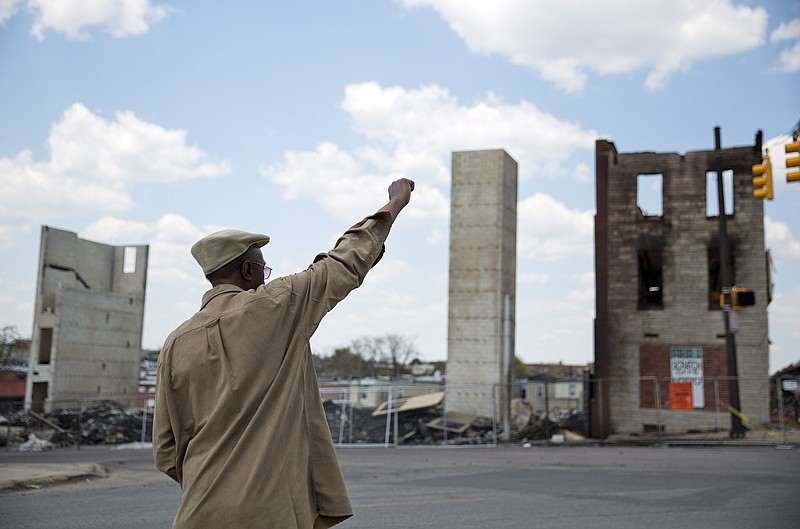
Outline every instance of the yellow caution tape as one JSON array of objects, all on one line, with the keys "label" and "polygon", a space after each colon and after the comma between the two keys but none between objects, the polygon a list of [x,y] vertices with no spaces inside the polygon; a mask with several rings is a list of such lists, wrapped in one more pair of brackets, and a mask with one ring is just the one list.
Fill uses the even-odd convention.
[{"label": "yellow caution tape", "polygon": [[740,419],[757,428],[762,430],[771,436],[775,437],[783,442],[788,444],[791,441],[787,438],[770,429],[765,427],[744,414],[741,411],[737,410],[728,404],[725,404],[726,408],[733,414],[740,418]]}]

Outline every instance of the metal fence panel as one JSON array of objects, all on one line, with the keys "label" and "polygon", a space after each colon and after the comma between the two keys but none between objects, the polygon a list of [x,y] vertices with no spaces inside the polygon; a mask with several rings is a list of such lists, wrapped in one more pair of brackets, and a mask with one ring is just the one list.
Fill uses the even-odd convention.
[{"label": "metal fence panel", "polygon": [[153,409],[151,403],[142,401],[138,396],[123,395],[41,402],[25,402],[4,403],[1,414],[5,433],[0,439],[7,450],[46,449],[56,446],[80,446],[90,444],[118,444],[136,442],[150,442],[152,438],[152,425]]},{"label": "metal fence panel", "polygon": [[[384,385],[353,385],[333,392],[330,387],[321,389],[321,397],[332,439],[337,446],[496,446],[499,441],[522,442],[567,442],[586,439],[603,442],[621,437],[655,443],[675,442],[693,436],[713,436],[724,440],[731,427],[731,412],[728,407],[729,378],[704,378],[678,387],[672,379],[649,377],[579,380],[567,377],[530,381],[508,389],[516,398],[512,400],[508,420],[509,432],[503,432],[504,416],[500,406],[502,392],[500,386]],[[62,446],[79,446],[87,444],[111,444],[152,441],[153,401],[136,396],[124,395],[41,403],[27,403],[27,408],[43,410],[37,418],[28,412],[24,402],[0,402],[0,446],[16,451],[32,436]],[[759,430],[784,442],[790,437],[800,435],[800,378],[796,376],[777,377],[740,377],[736,379],[743,395],[741,415],[749,430]],[[490,415],[463,412],[463,395],[485,395],[488,401],[480,410],[490,410]]]},{"label": "metal fence panel", "polygon": [[[468,415],[452,409],[452,397],[464,388],[459,386],[446,388],[438,385],[388,385],[384,386],[357,386],[341,392],[338,399],[324,400],[323,404],[334,444],[340,447],[365,446],[382,446],[405,447],[421,445],[435,446],[494,445],[497,440],[496,421],[494,417],[484,417]],[[495,409],[493,398],[494,386],[485,386],[484,390],[490,397],[489,408]],[[323,399],[331,394],[329,388],[321,391]]]},{"label": "metal fence panel", "polygon": [[[787,424],[783,415],[788,406],[780,400],[787,396],[787,391],[776,391],[775,387],[782,383],[766,377],[707,377],[684,381],[676,381],[669,378],[639,377],[637,378],[595,379],[591,380],[592,434],[601,439],[616,437],[641,438],[661,442],[691,439],[692,435],[724,434],[731,431],[731,416],[735,414],[743,420],[748,430],[759,430],[777,438],[786,438]],[[729,393],[732,379],[738,383],[742,403],[741,410],[730,410],[729,405]],[[717,435],[721,440],[726,435]],[[797,403],[796,397],[791,403]]]}]

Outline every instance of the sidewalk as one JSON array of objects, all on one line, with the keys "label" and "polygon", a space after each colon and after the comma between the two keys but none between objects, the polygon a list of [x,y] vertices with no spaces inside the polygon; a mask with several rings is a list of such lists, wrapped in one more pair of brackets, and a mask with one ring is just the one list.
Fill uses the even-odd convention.
[{"label": "sidewalk", "polygon": [[18,488],[37,489],[45,485],[79,478],[98,477],[103,477],[107,475],[107,468],[94,463],[0,463],[0,491]]},{"label": "sidewalk", "polygon": [[800,429],[788,429],[785,433],[785,438],[782,432],[775,430],[768,431],[749,428],[746,433],[745,437],[740,439],[731,439],[728,431],[697,433],[682,433],[678,434],[665,432],[660,435],[655,432],[632,434],[613,434],[603,440],[603,444],[611,445],[615,444],[646,445],[658,444],[671,445],[691,444],[713,446],[761,446],[792,447],[800,446]]}]

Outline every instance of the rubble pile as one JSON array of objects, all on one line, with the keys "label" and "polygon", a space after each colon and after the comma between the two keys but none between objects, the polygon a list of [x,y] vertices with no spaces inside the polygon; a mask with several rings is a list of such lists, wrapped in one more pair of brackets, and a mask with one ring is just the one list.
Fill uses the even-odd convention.
[{"label": "rubble pile", "polygon": [[[376,408],[357,407],[348,402],[324,401],[323,406],[332,438],[336,444],[457,445],[490,444],[502,437],[491,418],[463,414],[446,410],[444,392],[388,400]],[[151,441],[152,413],[143,416],[143,409],[124,407],[112,401],[104,401],[94,406],[80,409],[59,408],[43,414],[23,411],[8,412],[0,416],[0,445],[22,446],[35,433],[36,438],[62,447],[79,444],[122,444],[142,441],[143,422],[146,429],[145,441]],[[545,417],[537,417],[529,403],[516,398],[511,405],[510,426],[510,441],[525,443],[538,440],[576,441],[583,437],[571,430],[567,420],[560,420],[556,423]]]},{"label": "rubble pile", "polygon": [[[453,445],[490,443],[493,439],[491,419],[481,418],[471,418],[466,422],[449,414],[446,418],[441,407],[438,406],[422,410],[397,410],[397,444],[422,445],[444,444]],[[326,401],[323,405],[334,442],[342,444],[383,444],[387,442],[387,414],[374,415],[374,408],[357,407]],[[390,418],[389,436],[388,443],[394,443],[395,419],[393,414]]]},{"label": "rubble pile", "polygon": [[[4,441],[8,444],[19,444],[35,432],[47,437],[52,444],[58,446],[68,446],[74,444],[117,444],[141,441],[143,420],[146,428],[146,441],[151,441],[152,421],[152,414],[143,417],[143,409],[122,407],[112,401],[105,401],[92,407],[77,409],[60,408],[41,414],[23,411],[8,413],[0,418],[0,423],[6,426],[11,438]],[[0,436],[4,433],[0,427]]]},{"label": "rubble pile", "polygon": [[[389,443],[401,445],[461,445],[493,443],[502,434],[494,431],[493,419],[446,411],[444,405],[444,393],[429,394],[387,401],[376,408],[356,407],[347,402],[324,401],[323,405],[333,440],[338,444],[380,444]],[[511,429],[510,438],[512,442],[526,442],[536,440],[549,440],[555,436],[560,442],[581,440],[582,436],[566,428],[564,424],[554,422],[544,417],[536,417],[530,403],[516,398],[512,403],[510,421]],[[387,413],[390,423],[387,427]]]},{"label": "rubble pile", "polygon": [[55,446],[55,444],[49,441],[37,438],[34,434],[29,434],[27,441],[20,444],[17,450],[20,452],[38,452],[52,450]]}]

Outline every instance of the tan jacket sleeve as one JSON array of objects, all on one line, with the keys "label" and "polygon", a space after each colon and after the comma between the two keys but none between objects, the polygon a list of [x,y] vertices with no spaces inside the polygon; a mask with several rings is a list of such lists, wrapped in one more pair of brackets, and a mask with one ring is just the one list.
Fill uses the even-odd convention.
[{"label": "tan jacket sleeve", "polygon": [[158,361],[156,400],[153,423],[153,456],[156,467],[180,484],[176,469],[176,463],[177,457],[176,444],[169,412],[168,400],[170,393],[170,379],[169,364],[164,357],[164,350]]},{"label": "tan jacket sleeve", "polygon": [[385,241],[391,228],[392,218],[388,212],[379,212],[350,227],[339,239],[332,250],[318,255],[310,267],[305,271],[285,278],[290,282],[290,289],[295,298],[296,316],[299,326],[307,337],[311,336],[324,316],[353,290],[360,286],[368,272],[383,255]]}]

